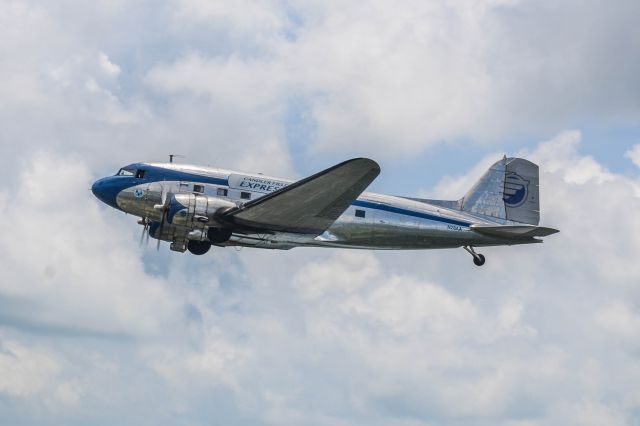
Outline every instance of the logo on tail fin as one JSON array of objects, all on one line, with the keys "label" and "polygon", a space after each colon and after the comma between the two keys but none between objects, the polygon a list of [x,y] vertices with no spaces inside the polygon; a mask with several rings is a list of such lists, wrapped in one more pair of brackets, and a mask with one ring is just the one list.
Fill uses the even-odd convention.
[{"label": "logo on tail fin", "polygon": [[507,172],[505,176],[505,180],[503,200],[508,207],[519,207],[527,200],[529,181],[514,172]]}]

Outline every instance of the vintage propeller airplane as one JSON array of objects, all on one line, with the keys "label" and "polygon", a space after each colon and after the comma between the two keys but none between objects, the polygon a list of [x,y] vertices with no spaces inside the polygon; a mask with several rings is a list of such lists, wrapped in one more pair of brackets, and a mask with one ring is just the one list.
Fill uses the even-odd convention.
[{"label": "vintage propeller airplane", "polygon": [[462,247],[472,255],[474,263],[479,266],[485,264],[485,257],[475,251],[475,247],[539,243],[541,238],[559,231],[539,226],[539,185],[538,166],[524,159],[505,157],[495,163],[461,199],[453,201],[412,198],[363,192],[381,171],[376,161],[365,158],[351,159],[296,182],[262,175],[173,163],[135,163],[121,168],[116,175],[103,178],[93,184],[92,191],[97,198],[114,208],[139,217],[145,236],[169,242],[171,250],[203,255],[213,246],[242,246],[285,250],[300,246],[370,249],[430,249]]}]

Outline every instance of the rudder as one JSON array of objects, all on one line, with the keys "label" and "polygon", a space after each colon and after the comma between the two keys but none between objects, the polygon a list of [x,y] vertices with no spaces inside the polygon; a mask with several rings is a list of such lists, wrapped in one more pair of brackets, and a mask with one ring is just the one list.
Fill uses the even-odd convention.
[{"label": "rudder", "polygon": [[503,198],[505,206],[507,219],[517,222],[538,225],[540,218],[539,191],[539,169],[537,165],[529,161],[520,158],[516,158],[507,163],[504,188],[504,194]]}]

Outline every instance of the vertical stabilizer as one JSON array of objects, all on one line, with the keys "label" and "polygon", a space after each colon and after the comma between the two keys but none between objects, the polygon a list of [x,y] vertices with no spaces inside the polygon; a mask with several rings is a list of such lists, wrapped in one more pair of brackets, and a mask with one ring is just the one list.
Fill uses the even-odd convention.
[{"label": "vertical stabilizer", "polygon": [[538,225],[540,216],[539,197],[539,170],[536,164],[521,158],[505,158],[493,164],[490,168],[461,200],[461,209],[468,212],[496,218],[534,225]]}]

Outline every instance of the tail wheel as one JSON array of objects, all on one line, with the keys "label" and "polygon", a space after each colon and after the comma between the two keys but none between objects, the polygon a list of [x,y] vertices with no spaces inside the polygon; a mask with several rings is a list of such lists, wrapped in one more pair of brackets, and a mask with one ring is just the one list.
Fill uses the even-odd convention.
[{"label": "tail wheel", "polygon": [[485,256],[479,253],[475,252],[474,248],[471,246],[463,246],[463,249],[473,256],[473,261],[476,266],[481,266],[485,264]]},{"label": "tail wheel", "polygon": [[481,266],[485,264],[485,259],[484,255],[480,254],[476,254],[478,255],[474,256],[473,261],[476,266]]},{"label": "tail wheel", "polygon": [[208,252],[211,246],[211,243],[207,241],[202,241],[190,240],[187,245],[187,250],[188,248],[189,252],[195,255],[202,255]]}]

